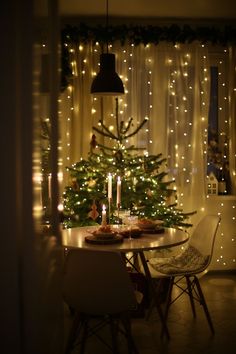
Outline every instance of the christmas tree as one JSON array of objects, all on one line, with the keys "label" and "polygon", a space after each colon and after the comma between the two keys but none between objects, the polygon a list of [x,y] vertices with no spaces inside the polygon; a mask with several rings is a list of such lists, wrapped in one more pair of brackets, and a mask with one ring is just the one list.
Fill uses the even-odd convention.
[{"label": "christmas tree", "polygon": [[[132,145],[127,146],[126,140],[137,134],[143,127],[147,121],[145,118],[136,128],[133,128],[133,119],[131,118],[127,121],[119,121],[118,112],[118,99],[116,99],[116,112],[115,117],[116,123],[116,133],[110,131],[102,121],[99,122],[99,128],[93,127],[94,132],[109,139],[112,143],[108,146],[97,142],[95,134],[93,134],[91,141],[91,147],[87,158],[80,161],[72,166],[67,168],[70,174],[71,180],[71,184],[65,188],[64,196],[64,226],[69,227],[99,224],[101,223],[101,213],[103,204],[109,209],[109,223],[119,223],[117,208],[128,209],[132,215],[136,215],[141,218],[156,219],[163,220],[166,227],[171,227],[175,226],[184,227],[192,226],[185,220],[194,213],[185,213],[177,207],[176,197],[175,199],[176,191],[173,187],[174,179],[168,180],[168,174],[166,171],[166,160],[161,153],[157,155],[144,155],[143,150]],[[117,180],[119,176],[121,183],[121,199],[117,206]],[[108,174],[112,183],[112,196],[108,199]]]}]

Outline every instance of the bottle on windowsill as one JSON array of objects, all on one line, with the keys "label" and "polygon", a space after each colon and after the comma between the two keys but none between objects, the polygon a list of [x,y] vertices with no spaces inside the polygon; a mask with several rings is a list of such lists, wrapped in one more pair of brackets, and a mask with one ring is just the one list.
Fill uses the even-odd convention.
[{"label": "bottle on windowsill", "polygon": [[219,171],[218,178],[218,195],[224,195],[228,194],[227,191],[226,181],[225,174],[223,169],[222,167]]}]

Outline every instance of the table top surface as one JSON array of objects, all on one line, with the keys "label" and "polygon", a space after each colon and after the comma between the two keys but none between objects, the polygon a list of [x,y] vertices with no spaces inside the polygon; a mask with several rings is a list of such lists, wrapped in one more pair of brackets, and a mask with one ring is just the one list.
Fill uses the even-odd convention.
[{"label": "table top surface", "polygon": [[100,250],[110,250],[122,252],[135,252],[161,249],[168,248],[180,245],[188,241],[189,237],[188,233],[182,230],[171,228],[165,228],[164,232],[156,234],[149,234],[144,232],[142,235],[137,238],[130,239],[125,237],[122,242],[118,243],[110,244],[91,244],[86,241],[86,236],[92,235],[90,234],[97,229],[97,226],[87,226],[85,227],[78,227],[67,229],[62,229],[62,243],[64,247],[69,248],[76,248],[93,249],[97,251]]}]

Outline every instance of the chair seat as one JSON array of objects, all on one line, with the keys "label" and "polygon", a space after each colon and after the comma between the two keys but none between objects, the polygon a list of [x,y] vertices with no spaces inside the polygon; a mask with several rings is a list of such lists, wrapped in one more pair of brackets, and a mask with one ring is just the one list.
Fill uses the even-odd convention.
[{"label": "chair seat", "polygon": [[189,245],[180,255],[167,258],[163,258],[159,259],[157,258],[153,258],[149,259],[149,263],[151,267],[152,267],[157,271],[168,276],[173,275],[178,275],[195,272],[193,273],[202,272],[206,268],[209,262],[209,256],[205,256],[200,253],[194,246]]}]

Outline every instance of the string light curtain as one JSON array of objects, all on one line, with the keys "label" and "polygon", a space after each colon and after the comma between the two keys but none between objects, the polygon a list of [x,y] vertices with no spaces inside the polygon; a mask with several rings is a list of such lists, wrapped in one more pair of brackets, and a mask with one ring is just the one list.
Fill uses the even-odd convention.
[{"label": "string light curtain", "polygon": [[[125,120],[132,116],[134,126],[138,125],[143,119],[147,118],[147,123],[137,135],[131,138],[133,144],[144,149],[144,154],[153,154],[162,153],[163,157],[167,157],[167,166],[169,170],[169,174],[175,181],[179,206],[186,212],[194,210],[200,211],[204,213],[207,157],[207,135],[210,81],[209,58],[207,47],[197,42],[190,44],[179,44],[175,45],[162,43],[156,46],[152,44],[142,45],[127,44],[121,47],[119,43],[109,47],[116,56],[116,69],[125,86],[125,95],[119,98],[118,112],[120,120]],[[73,71],[73,80],[61,97],[61,106],[62,156],[65,169],[82,158],[86,158],[90,148],[91,137],[93,133],[92,127],[97,125],[100,118],[111,129],[115,129],[115,99],[111,97],[97,97],[90,94],[91,81],[99,70],[100,43],[90,44],[69,44],[70,59]],[[199,212],[197,218],[199,219],[203,215]],[[68,182],[65,178],[64,183]]]},{"label": "string light curtain", "polygon": [[231,47],[227,50],[229,61],[229,67],[228,76],[225,83],[224,81],[221,85],[228,83],[228,91],[226,85],[226,93],[224,101],[229,102],[229,117],[225,121],[225,127],[222,129],[225,130],[227,126],[229,146],[228,148],[229,152],[229,157],[230,175],[232,183],[232,188],[231,193],[236,196],[236,132],[236,119],[235,115],[236,111],[236,47]]}]

